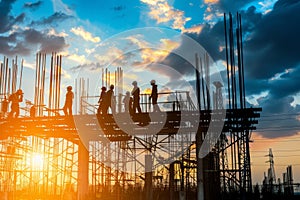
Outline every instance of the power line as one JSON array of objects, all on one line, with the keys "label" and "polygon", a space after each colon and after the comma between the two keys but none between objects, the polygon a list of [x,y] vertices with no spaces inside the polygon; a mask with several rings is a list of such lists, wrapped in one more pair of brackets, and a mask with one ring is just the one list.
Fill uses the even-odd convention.
[{"label": "power line", "polygon": [[[285,167],[289,165],[296,166],[300,166],[300,164],[275,164],[275,167],[279,167],[277,166],[281,167]],[[252,167],[269,167],[269,166],[267,163],[266,165],[260,164],[251,164]]]},{"label": "power line", "polygon": [[293,130],[298,131],[299,130],[300,132],[300,127],[294,128],[296,127],[291,128],[293,127],[290,128],[286,127],[288,128],[284,128],[272,129],[272,127],[268,128],[266,128],[261,130],[259,129],[258,128],[256,132],[271,132],[269,131],[275,132],[280,131]]},{"label": "power line", "polygon": [[[285,156],[281,155],[277,155],[273,157],[276,157],[274,158],[281,157],[300,157],[300,155],[283,155]],[[260,156],[252,156],[250,157],[254,158],[267,157],[264,155]]]},{"label": "power line", "polygon": [[[253,139],[255,142],[255,140],[262,141],[268,141],[277,140],[280,138],[256,138],[258,139]],[[283,141],[291,141],[300,140],[300,137],[297,137],[292,139],[290,138],[283,138],[279,140]]]},{"label": "power line", "polygon": [[[291,149],[282,149],[284,150],[280,150],[280,152],[291,152],[300,151],[300,149],[293,149],[295,150]],[[262,151],[258,150],[253,150],[250,152],[262,152],[267,153],[267,151],[260,150]],[[273,149],[273,154],[275,151],[275,153],[278,151],[274,150]]]},{"label": "power line", "polygon": [[294,140],[290,139],[292,140],[286,140],[274,141],[274,139],[272,140],[273,139],[267,140],[269,139],[263,140],[265,139],[258,140],[257,138],[257,141],[253,140],[254,142],[258,142],[271,141],[278,143],[281,142],[295,142],[293,141],[297,142],[295,141],[300,141],[300,139]]},{"label": "power line", "polygon": [[[275,168],[277,166],[286,166],[290,165],[295,166],[300,166],[300,163],[290,164],[292,163],[287,163],[285,164],[275,164]],[[268,167],[271,165],[269,163],[261,164],[259,164],[251,163],[251,166],[263,166]]]}]

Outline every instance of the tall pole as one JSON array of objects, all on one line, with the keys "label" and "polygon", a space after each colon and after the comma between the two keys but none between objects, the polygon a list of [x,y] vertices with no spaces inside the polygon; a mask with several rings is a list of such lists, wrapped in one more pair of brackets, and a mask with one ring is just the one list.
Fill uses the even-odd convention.
[{"label": "tall pole", "polygon": [[[204,173],[203,175],[204,170],[203,159],[199,157],[201,156],[199,154],[201,146],[203,142],[202,133],[202,132],[199,127],[196,134],[196,150],[197,170],[197,200],[204,200]],[[200,120],[200,114],[201,110],[200,101],[200,78],[199,74],[198,69],[196,69],[196,73],[197,93],[197,101],[199,105],[199,122]],[[198,57],[196,53],[196,68],[199,68],[198,61]],[[203,76],[202,72],[202,64],[201,67],[201,75]],[[204,86],[203,83],[203,77],[202,78],[202,87]],[[200,127],[200,126],[201,125],[197,126]],[[201,64],[201,59],[200,62]]]},{"label": "tall pole", "polygon": [[22,58],[21,65],[20,77],[19,84],[19,89],[21,89],[22,83],[23,67],[23,63],[24,61]]},{"label": "tall pole", "polygon": [[200,83],[199,68],[199,61],[198,54],[195,54],[196,70],[195,69],[196,77],[196,86],[197,100],[199,112],[201,109],[201,102],[200,93],[201,95],[200,90]]},{"label": "tall pole", "polygon": [[[49,91],[49,96],[48,103],[49,109],[53,109],[52,99],[53,93],[53,52],[51,56],[50,72],[50,76]],[[50,115],[52,115],[51,113]]]},{"label": "tall pole", "polygon": [[228,106],[230,110],[231,108],[231,100],[230,83],[229,66],[228,49],[228,44],[227,27],[226,15],[224,12],[224,29],[225,41],[225,45],[226,61],[226,65],[227,77],[227,81],[228,97]]}]

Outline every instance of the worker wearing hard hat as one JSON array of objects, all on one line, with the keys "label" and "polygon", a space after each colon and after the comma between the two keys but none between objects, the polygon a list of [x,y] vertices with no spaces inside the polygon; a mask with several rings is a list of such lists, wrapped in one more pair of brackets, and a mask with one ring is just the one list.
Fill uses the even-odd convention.
[{"label": "worker wearing hard hat", "polygon": [[23,94],[24,94],[22,90],[20,89],[18,90],[14,93],[9,96],[9,102],[11,102],[11,112],[9,113],[8,118],[13,118],[13,117],[17,118],[19,115],[19,102],[22,102],[23,100]]},{"label": "worker wearing hard hat", "polygon": [[137,85],[137,81],[134,81],[132,82],[133,88],[131,93],[133,97],[133,112],[135,115],[136,111],[137,109],[139,114],[140,113],[143,111],[141,111],[140,102],[139,103],[140,99],[140,89]]},{"label": "worker wearing hard hat", "polygon": [[153,111],[156,112],[160,112],[160,109],[157,103],[158,96],[158,92],[156,82],[155,80],[151,80],[150,83],[152,86],[152,91],[150,97],[149,95],[149,100],[150,102],[152,98]]}]

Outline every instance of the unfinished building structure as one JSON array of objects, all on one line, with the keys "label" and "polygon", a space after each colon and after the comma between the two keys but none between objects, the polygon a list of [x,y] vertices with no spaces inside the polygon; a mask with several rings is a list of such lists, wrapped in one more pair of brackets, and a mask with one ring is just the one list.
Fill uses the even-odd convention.
[{"label": "unfinished building structure", "polygon": [[[123,111],[122,95],[116,96],[116,112],[105,115],[96,114],[98,96],[88,96],[88,80],[80,79],[75,82],[75,94],[79,108],[77,114],[72,117],[59,116],[60,108],[61,69],[62,57],[53,53],[51,57],[49,73],[49,83],[46,85],[46,55],[41,53],[36,54],[35,98],[33,103],[27,102],[24,117],[8,121],[5,114],[1,119],[0,128],[1,132],[0,137],[0,195],[5,199],[158,199],[230,199],[251,198],[252,189],[249,142],[251,133],[258,121],[260,108],[246,108],[242,46],[241,20],[238,14],[238,24],[234,38],[233,22],[231,15],[228,24],[224,15],[227,67],[228,108],[225,107],[222,93],[223,83],[213,82],[214,88],[210,86],[210,75],[207,54],[198,56],[196,52],[190,52],[195,54],[197,102],[193,102],[188,91],[176,91],[159,94],[161,99],[165,96],[173,97],[159,104],[164,108],[162,113],[154,113],[150,107],[149,94],[141,94],[141,105],[143,113],[128,118],[129,114]],[[2,100],[17,89],[17,81],[22,79],[22,68],[18,71],[17,57],[10,68],[6,57],[0,69],[0,96]],[[123,71],[120,67],[114,72],[102,70],[102,85],[114,84],[118,90],[116,94],[123,94]],[[210,137],[208,147],[210,151],[203,155],[201,149]],[[45,94],[46,86],[50,87],[46,104]],[[217,129],[210,129],[213,125]],[[208,90],[214,90],[213,94]]]}]

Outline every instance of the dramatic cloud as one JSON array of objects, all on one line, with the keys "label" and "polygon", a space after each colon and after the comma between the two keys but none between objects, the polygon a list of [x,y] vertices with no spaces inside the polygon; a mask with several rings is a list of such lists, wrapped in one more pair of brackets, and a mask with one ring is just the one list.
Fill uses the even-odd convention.
[{"label": "dramatic cloud", "polygon": [[300,110],[300,106],[293,107],[290,105],[294,98],[288,96],[284,97],[276,98],[276,101],[269,96],[264,98],[259,99],[259,105],[263,108],[261,120],[260,120],[257,128],[257,132],[261,135],[266,138],[273,138],[289,136],[296,135],[299,131],[298,127],[300,127],[300,123],[298,118]]},{"label": "dramatic cloud", "polygon": [[54,51],[57,52],[61,51],[68,46],[65,41],[64,37],[57,36],[53,35],[49,35],[45,33],[43,33],[33,29],[27,29],[29,30],[25,30],[22,34],[24,36],[24,40],[31,44],[39,45],[39,50],[46,53],[50,53]]},{"label": "dramatic cloud", "polygon": [[206,10],[204,14],[204,17],[207,22],[213,23],[221,17],[222,17],[223,13],[228,13],[230,12],[236,14],[234,13],[239,12],[241,11],[243,7],[252,2],[256,2],[258,0],[246,0],[242,1],[230,0],[205,0],[204,2],[207,6]]},{"label": "dramatic cloud", "polygon": [[[64,38],[67,35],[63,33],[57,33],[53,29],[47,30],[49,29],[42,30],[40,25],[54,25],[72,17],[63,13],[55,13],[49,17],[41,19],[42,20],[32,22],[31,25],[37,25],[37,29],[32,28],[24,27],[24,24],[17,25],[23,21],[25,14],[20,14],[19,16],[15,17],[11,15],[12,6],[15,1],[13,0],[5,0],[0,2],[0,34],[5,33],[2,35],[0,35],[0,42],[1,46],[0,53],[5,55],[12,56],[19,55],[23,56],[29,55],[34,51],[38,50],[46,52],[59,51],[63,50],[67,45]],[[23,5],[24,8],[37,8],[41,5],[42,1],[38,1],[34,3],[28,2]]]},{"label": "dramatic cloud", "polygon": [[20,42],[16,43],[16,35],[14,34],[7,37],[3,36],[0,36],[0,46],[1,46],[0,50],[0,54],[7,55],[7,56],[24,55],[29,55],[31,51],[32,50],[28,48],[24,42]]},{"label": "dramatic cloud", "polygon": [[[219,22],[213,26],[207,24],[203,25],[200,34],[192,32],[187,34],[182,38],[182,42],[179,48],[181,52],[182,51],[186,52],[190,51],[192,55],[188,59],[194,61],[195,59],[195,53],[204,53],[202,52],[193,52],[189,43],[186,39],[186,37],[190,38],[203,47],[212,58],[212,59],[216,61],[221,59],[225,59],[225,55],[221,52],[219,47],[223,45],[224,36],[223,34],[224,30],[223,26],[223,22]],[[192,65],[192,63],[189,63],[186,59],[172,53],[166,57],[166,58],[162,63],[169,65],[177,71],[182,74],[191,75],[195,73],[195,69]],[[204,55],[200,55],[201,57]]]},{"label": "dramatic cloud", "polygon": [[[300,76],[300,63],[299,50],[300,42],[299,37],[300,33],[300,29],[297,23],[300,21],[300,1],[279,0],[274,6],[274,9],[266,13],[261,13],[253,6],[241,12],[242,17],[244,45],[244,57],[246,89],[246,94],[250,97],[264,95],[262,98],[256,99],[259,105],[263,110],[260,127],[265,127],[257,131],[266,138],[295,135],[298,131],[297,129],[300,125],[297,115],[300,111],[298,106],[292,106],[295,95],[299,94]],[[219,17],[219,21],[215,23],[202,25],[202,30],[198,33],[186,33],[203,46],[215,61],[221,60],[225,60],[224,27],[223,17]],[[192,74],[194,69],[183,59],[171,53],[164,61],[179,72],[185,74]],[[234,1],[225,1],[210,1],[211,4],[218,5],[220,9],[226,10],[230,8],[241,8],[252,1],[238,2]],[[276,113],[290,113],[291,117],[282,122],[276,122],[276,128],[273,123],[264,116],[272,116]],[[178,49],[189,51],[189,46],[183,41]],[[282,129],[277,127],[289,125],[296,128]],[[273,131],[275,129],[283,131]],[[235,22],[235,13],[233,16]],[[275,115],[273,119],[279,116]]]},{"label": "dramatic cloud", "polygon": [[282,0],[276,3],[273,10],[267,14],[258,21],[253,31],[249,36],[245,44],[245,61],[248,67],[250,66],[247,74],[251,77],[256,77],[262,79],[266,79],[270,78],[277,73],[282,73],[286,68],[296,67],[300,62],[299,52],[300,40],[299,41],[300,29],[298,23],[300,20],[300,2]]},{"label": "dramatic cloud", "polygon": [[140,1],[148,5],[150,9],[149,15],[151,18],[156,20],[158,24],[172,22],[172,28],[184,31],[185,27],[185,23],[191,19],[184,16],[184,12],[173,8],[166,0],[142,0]]},{"label": "dramatic cloud", "polygon": [[24,21],[25,16],[24,12],[16,17],[15,17],[9,14],[12,8],[12,4],[16,1],[14,0],[3,0],[1,1],[0,2],[0,11],[1,9],[0,16],[0,33],[4,33],[10,30],[14,25]]},{"label": "dramatic cloud", "polygon": [[231,0],[206,0],[203,2],[207,4],[212,8],[209,10],[213,10],[215,11],[217,10],[221,12],[235,12],[240,11],[243,7],[252,2],[254,2],[257,0],[245,0],[241,1]]},{"label": "dramatic cloud", "polygon": [[246,84],[247,94],[259,94],[264,91],[268,92],[266,96],[258,99],[259,106],[263,108],[262,118],[259,127],[258,132],[268,138],[293,135],[298,132],[297,128],[300,124],[297,117],[300,110],[299,106],[290,106],[294,100],[294,96],[300,92],[299,84],[300,84],[300,66],[299,48],[300,42],[299,37],[300,33],[300,29],[296,22],[300,20],[300,12],[299,14],[300,5],[300,1],[279,0],[274,6],[273,10],[264,15],[257,13],[253,7],[248,10],[246,17],[244,17],[246,24],[244,29],[247,33],[246,41],[244,45],[244,51],[246,71]]},{"label": "dramatic cloud", "polygon": [[248,4],[252,2],[256,2],[256,0],[245,0],[241,1],[231,0],[220,0],[218,3],[218,5],[221,11],[224,12],[236,12],[240,10],[242,9],[240,8],[242,8]]},{"label": "dramatic cloud", "polygon": [[0,36],[0,47],[1,45],[0,52],[1,54],[10,56],[21,55],[21,56],[28,55],[33,52],[33,49],[41,51],[47,53],[55,52],[59,52],[68,47],[64,38],[65,37],[48,34],[48,31],[41,32],[34,29],[27,29],[22,31],[16,32],[8,36]]}]

